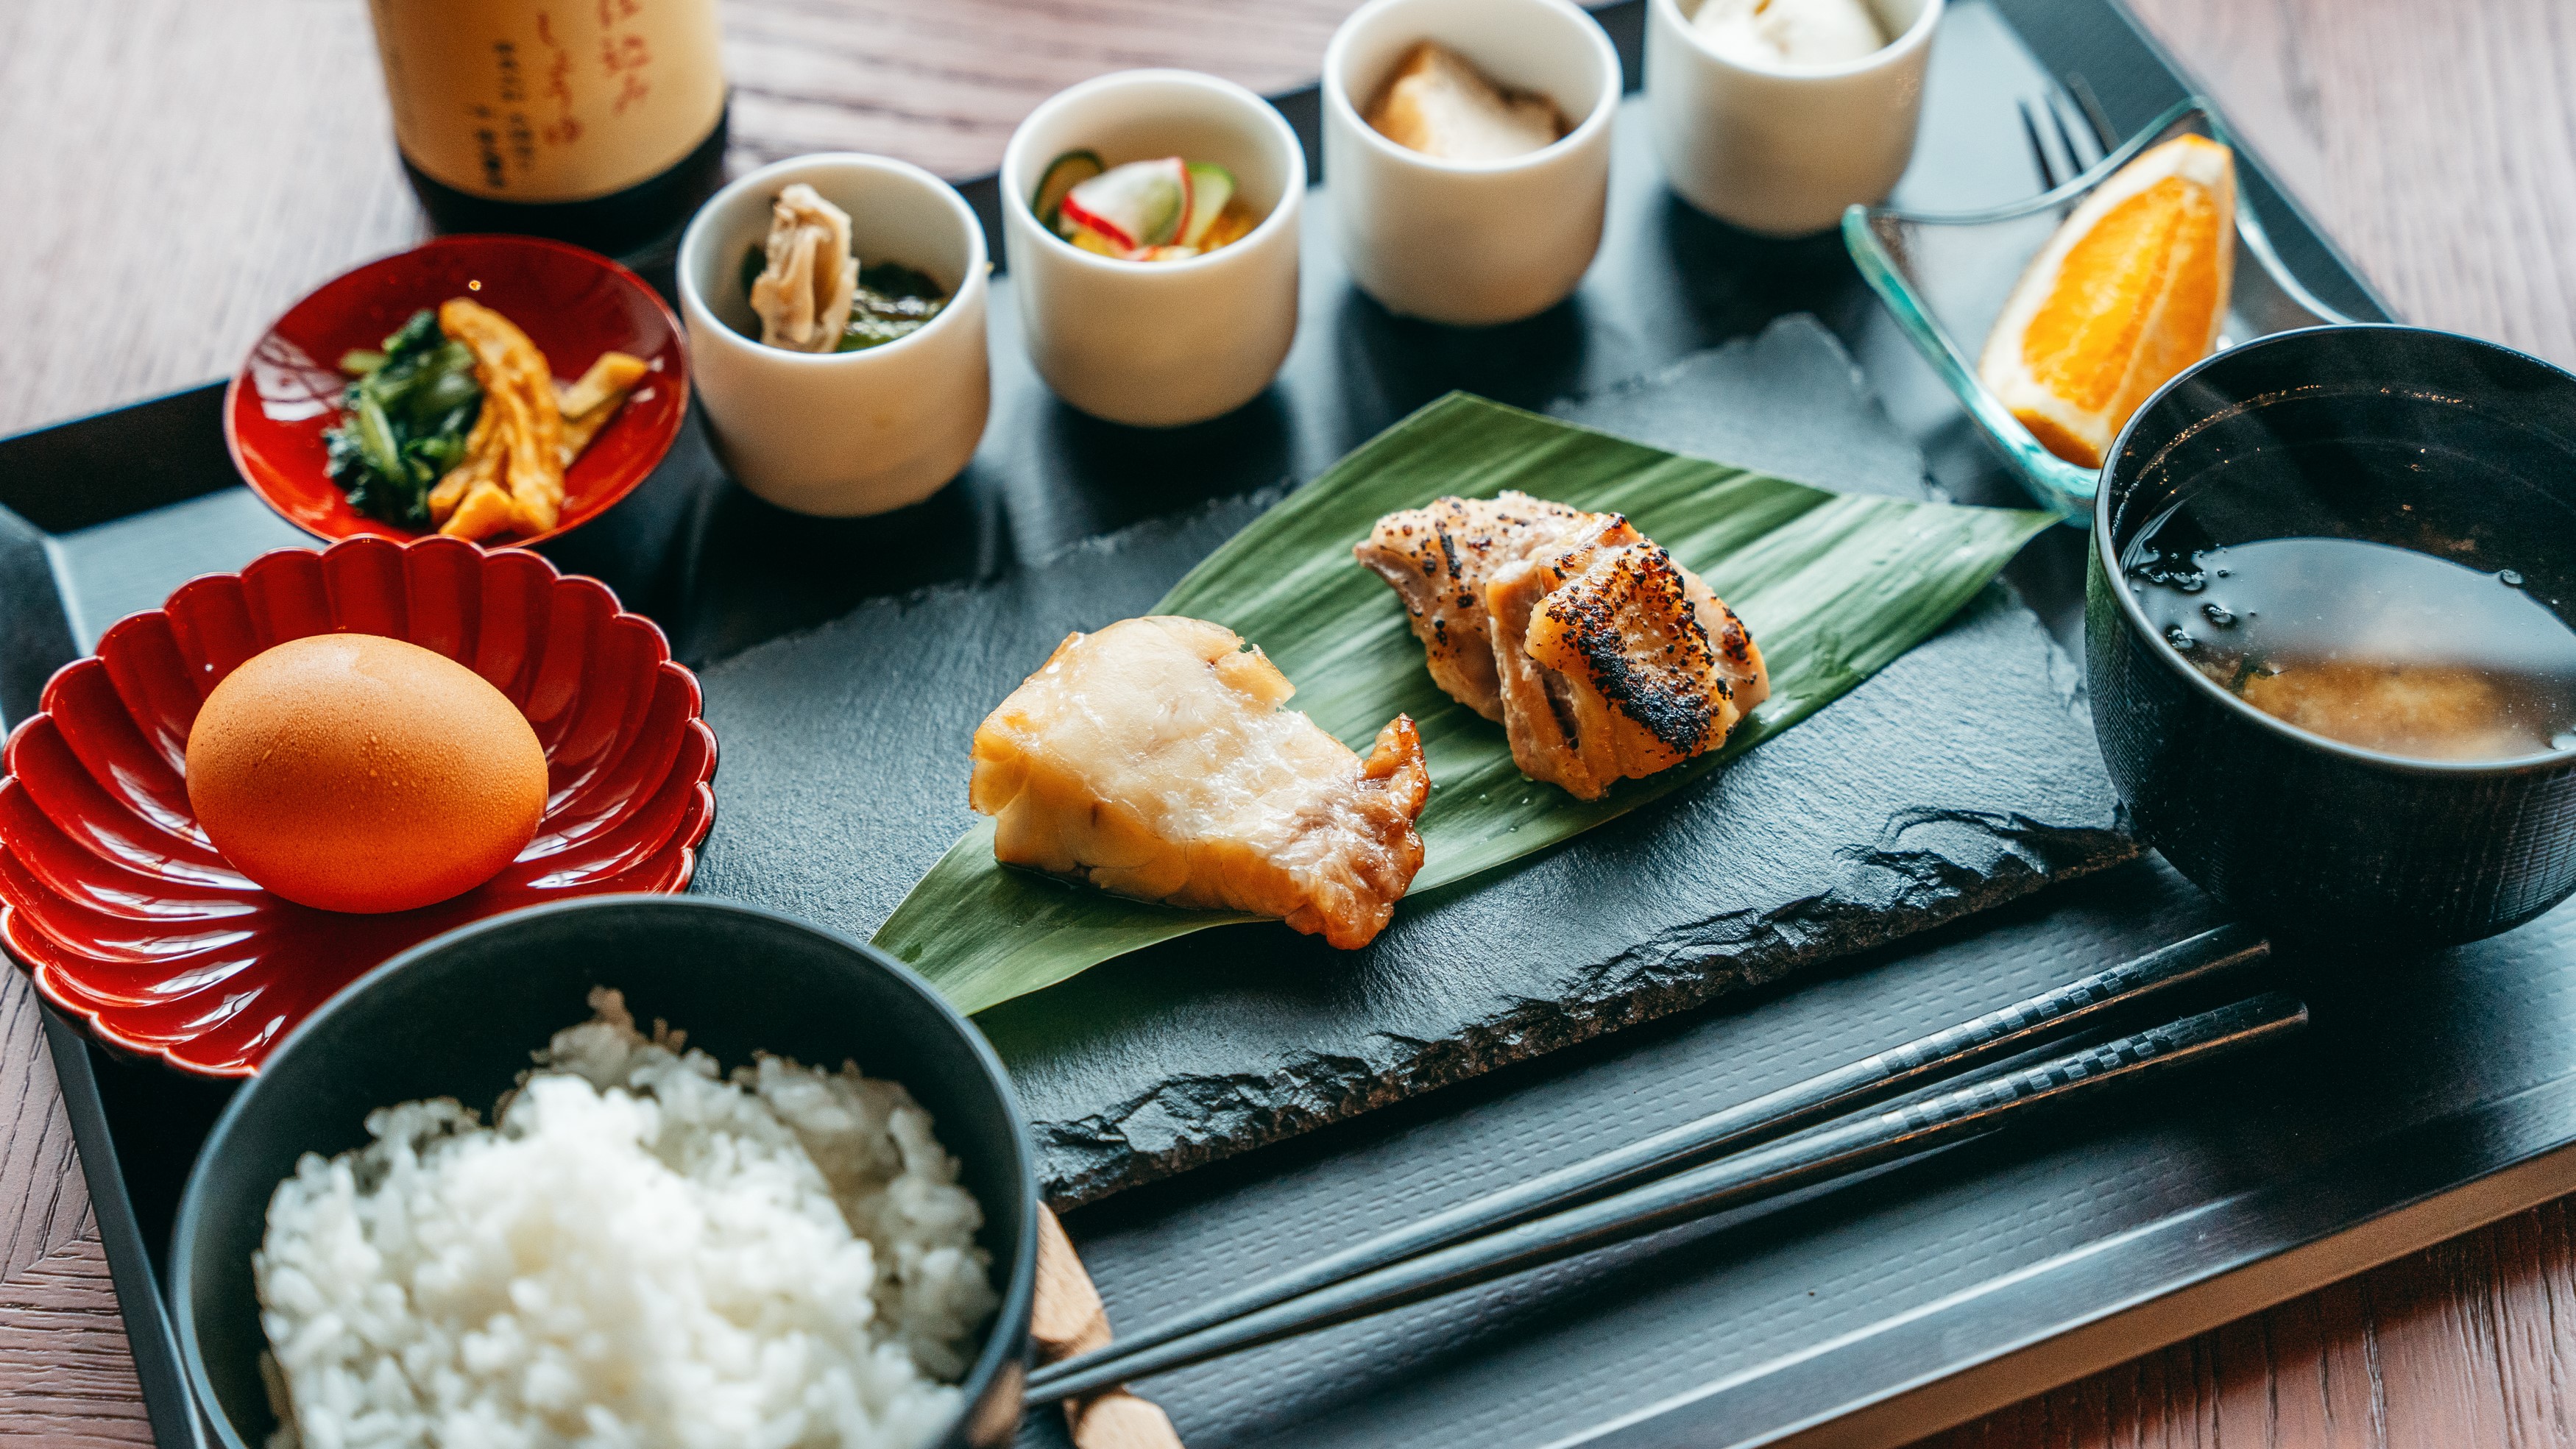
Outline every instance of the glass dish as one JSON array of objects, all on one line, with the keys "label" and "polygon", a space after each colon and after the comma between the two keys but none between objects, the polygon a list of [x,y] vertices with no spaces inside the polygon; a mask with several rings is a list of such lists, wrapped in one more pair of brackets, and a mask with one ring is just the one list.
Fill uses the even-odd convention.
[{"label": "glass dish", "polygon": [[[2147,148],[2182,134],[2199,134],[2235,148],[2235,140],[2205,102],[2196,98],[2178,104],[2104,159],[2062,186],[2024,202],[1982,211],[1938,215],[1856,205],[1844,214],[1843,236],[1856,264],[1910,338],[2034,498],[2072,521],[2090,517],[2098,474],[2052,455],[1977,378],[1975,355],[2027,264],[2044,247],[2064,218],[2091,190]],[[2320,301],[2286,270],[2241,191],[2236,210],[2238,251],[2230,304],[2218,348],[2274,333],[2353,320]]]}]

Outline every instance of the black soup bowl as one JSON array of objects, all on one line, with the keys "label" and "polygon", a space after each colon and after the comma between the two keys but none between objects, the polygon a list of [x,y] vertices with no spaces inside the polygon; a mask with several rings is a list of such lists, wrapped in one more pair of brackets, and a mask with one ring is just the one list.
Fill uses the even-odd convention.
[{"label": "black soup bowl", "polygon": [[178,1212],[171,1256],[170,1308],[189,1381],[223,1445],[243,1449],[263,1443],[274,1423],[260,1373],[264,1339],[251,1269],[272,1193],[306,1151],[329,1155],[366,1144],[366,1114],[403,1101],[452,1095],[485,1115],[555,1031],[590,1018],[587,996],[595,985],[620,989],[639,1025],[663,1018],[729,1069],[764,1051],[828,1069],[854,1059],[869,1076],[899,1080],[923,1106],[985,1215],[980,1237],[1001,1304],[964,1381],[961,1417],[932,1443],[942,1449],[996,1449],[1012,1439],[1020,1414],[1035,1275],[1037,1203],[1024,1123],[1003,1070],[982,1036],[907,968],[873,947],[759,908],[688,896],[605,896],[527,909],[464,927],[411,949],[353,984],[298,1027],[230,1103],[194,1166]]},{"label": "black soup bowl", "polygon": [[2236,911],[2285,934],[2416,947],[2473,941],[2541,915],[2576,891],[2576,749],[2465,763],[2402,758],[2312,735],[2258,710],[2197,670],[2159,632],[2123,577],[2132,544],[2186,499],[2196,520],[2261,517],[2260,536],[2336,535],[2420,549],[2486,572],[2521,571],[2529,594],[2567,618],[2576,584],[2576,376],[2511,350],[2449,333],[2360,324],[2278,334],[2219,353],[2174,379],[2128,422],[2103,473],[2088,570],[2086,636],[2092,710],[2110,774],[2143,836],[2186,876]]}]

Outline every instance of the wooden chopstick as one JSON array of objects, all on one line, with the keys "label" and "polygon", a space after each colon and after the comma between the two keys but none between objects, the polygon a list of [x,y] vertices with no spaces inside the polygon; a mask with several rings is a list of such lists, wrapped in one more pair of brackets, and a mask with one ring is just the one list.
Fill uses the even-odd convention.
[{"label": "wooden chopstick", "polygon": [[[1036,1286],[1030,1332],[1036,1358],[1043,1365],[1108,1346],[1113,1338],[1103,1302],[1065,1232],[1051,1210],[1039,1204]],[[1077,1449],[1184,1449],[1176,1431],[1160,1408],[1118,1386],[1064,1402],[1067,1429]]]},{"label": "wooden chopstick", "polygon": [[[1122,1355],[1142,1352],[1387,1266],[1692,1166],[1765,1137],[1781,1135],[1828,1115],[1932,1079],[2011,1056],[2152,996],[2263,959],[2270,947],[2257,931],[2233,924],[2197,935],[2130,961],[1644,1139],[1422,1219],[1121,1337],[1115,1351]],[[1035,1396],[1063,1376],[1087,1372],[1093,1349],[1034,1373],[1029,1391]]]},{"label": "wooden chopstick", "polygon": [[1025,1398],[1032,1403],[1074,1396],[1464,1289],[1877,1165],[1983,1136],[2033,1111],[2285,1035],[2306,1024],[2306,1006],[2283,993],[2266,994],[1883,1110],[1862,1110],[1747,1151],[1352,1278],[1323,1289],[1144,1349],[1117,1344],[1033,1377]]}]

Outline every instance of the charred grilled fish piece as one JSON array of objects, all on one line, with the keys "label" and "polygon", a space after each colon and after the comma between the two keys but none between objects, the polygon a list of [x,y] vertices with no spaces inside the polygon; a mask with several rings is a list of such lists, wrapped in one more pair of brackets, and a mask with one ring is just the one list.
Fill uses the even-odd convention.
[{"label": "charred grilled fish piece", "polygon": [[[1490,503],[1451,499],[1386,517],[1356,554],[1402,593],[1436,681],[1454,697],[1504,724],[1521,770],[1586,799],[1599,798],[1617,779],[1647,776],[1719,746],[1742,716],[1769,695],[1767,671],[1749,631],[1700,578],[1617,514],[1584,512],[1508,492]],[[1488,645],[1487,673],[1469,657],[1468,638],[1479,634]]]},{"label": "charred grilled fish piece", "polygon": [[1365,945],[1383,929],[1425,858],[1414,823],[1428,799],[1429,775],[1413,723],[1401,714],[1383,728],[1365,760],[1299,712],[1281,709],[1295,688],[1263,654],[1221,625],[1176,616],[1148,616],[1072,635],[974,733],[970,804],[996,819],[995,856],[1136,899],[1275,917],[1344,950]]},{"label": "charred grilled fish piece", "polygon": [[1649,776],[1717,747],[1768,686],[1758,652],[1742,625],[1697,576],[1615,514],[1591,535],[1552,561],[1518,564],[1488,589],[1489,607],[1497,623],[1497,654],[1506,671],[1507,722],[1517,762],[1526,773],[1559,784],[1582,799],[1598,798],[1617,779]]}]

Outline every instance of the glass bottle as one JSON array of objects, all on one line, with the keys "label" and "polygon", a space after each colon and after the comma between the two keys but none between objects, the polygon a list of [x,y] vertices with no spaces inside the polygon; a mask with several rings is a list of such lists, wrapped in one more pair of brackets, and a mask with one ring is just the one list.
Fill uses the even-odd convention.
[{"label": "glass bottle", "polygon": [[717,0],[370,0],[403,165],[414,190],[440,230],[513,232],[553,237],[612,253],[629,253],[670,233],[721,180],[729,98],[722,74]]}]

